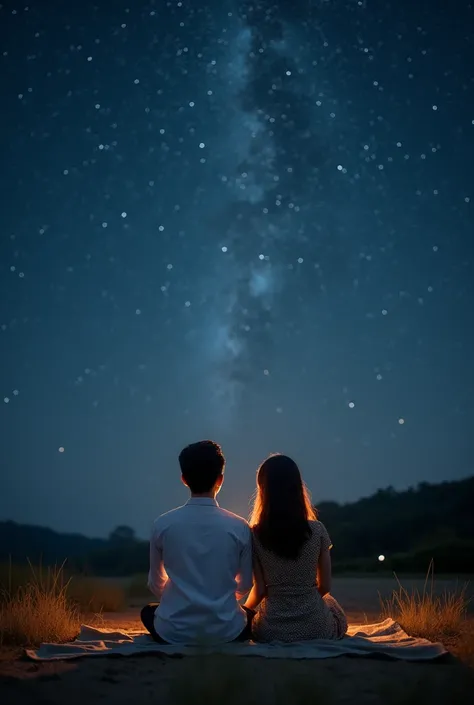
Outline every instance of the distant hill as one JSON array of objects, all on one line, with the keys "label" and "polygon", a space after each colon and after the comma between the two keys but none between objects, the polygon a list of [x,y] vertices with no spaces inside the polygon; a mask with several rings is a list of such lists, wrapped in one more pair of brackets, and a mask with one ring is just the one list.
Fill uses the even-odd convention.
[{"label": "distant hill", "polygon": [[[338,567],[369,569],[375,568],[417,570],[426,568],[431,558],[435,559],[435,569],[441,572],[459,571],[474,572],[474,476],[466,479],[438,484],[421,483],[416,487],[399,493],[390,487],[353,503],[341,505],[334,502],[323,502],[318,505],[318,516],[327,527],[334,545],[333,554],[333,564]],[[387,559],[380,566],[378,558],[382,553]]]},{"label": "distant hill", "polygon": [[106,539],[89,538],[79,534],[62,534],[48,528],[19,524],[12,521],[0,522],[0,564],[24,564],[28,562],[35,566],[59,566],[66,562],[66,571],[97,575],[122,576],[145,572],[148,568],[149,547],[147,542],[136,538],[134,530],[127,526],[117,526]]},{"label": "distant hill", "polygon": [[[335,570],[370,570],[425,571],[432,557],[438,572],[474,572],[474,477],[463,480],[436,484],[421,483],[416,487],[399,493],[390,487],[353,503],[321,502],[317,507],[319,519],[326,525],[334,545],[333,562]],[[28,559],[32,564],[57,565],[67,559],[70,568],[99,575],[124,575],[148,571],[148,543],[136,538],[132,528],[121,526],[112,531],[108,539],[88,538],[79,534],[62,534],[47,528],[0,521],[0,563],[25,563]],[[387,558],[382,564],[377,560],[381,553]]]},{"label": "distant hill", "polygon": [[106,547],[108,542],[104,539],[88,538],[80,534],[59,533],[48,528],[32,525],[19,524],[12,521],[0,522],[0,563],[5,563],[10,560],[14,563],[21,563],[27,560],[36,565],[40,563],[47,565],[61,564],[66,558],[73,561]]}]

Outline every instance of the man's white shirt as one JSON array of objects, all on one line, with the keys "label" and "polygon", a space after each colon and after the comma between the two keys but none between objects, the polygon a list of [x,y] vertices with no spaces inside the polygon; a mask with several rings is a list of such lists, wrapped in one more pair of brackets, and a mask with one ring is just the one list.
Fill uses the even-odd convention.
[{"label": "man's white shirt", "polygon": [[246,625],[247,617],[238,602],[238,597],[244,595],[251,589],[253,581],[252,566],[252,545],[250,528],[244,519],[221,508],[213,498],[190,498],[185,505],[161,515],[154,523],[150,543],[150,566],[148,586],[160,602],[155,614],[154,625],[157,633],[167,642],[177,644],[208,642],[221,643],[232,641],[240,634]]}]

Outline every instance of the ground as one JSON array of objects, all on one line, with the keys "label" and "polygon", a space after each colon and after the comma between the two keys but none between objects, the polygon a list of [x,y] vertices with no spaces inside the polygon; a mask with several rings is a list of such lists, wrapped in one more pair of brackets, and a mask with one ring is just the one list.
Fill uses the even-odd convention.
[{"label": "ground", "polygon": [[[429,703],[433,705],[456,705],[470,702],[474,691],[474,670],[453,655],[436,663],[409,663],[380,659],[341,657],[327,660],[282,662],[255,658],[228,659],[221,657],[205,663],[193,658],[177,658],[163,657],[158,654],[125,658],[103,658],[54,663],[37,663],[26,660],[20,652],[4,651],[0,663],[0,701],[9,705],[79,705],[109,701],[117,705],[144,705],[155,703],[174,705],[214,705],[259,704],[298,705],[348,703],[352,705]],[[345,605],[351,622],[376,621],[379,615],[378,593],[388,594],[394,585],[390,579],[364,580],[357,577],[335,580],[334,594]],[[140,608],[135,604],[127,612],[103,616],[105,626],[136,627]]]}]

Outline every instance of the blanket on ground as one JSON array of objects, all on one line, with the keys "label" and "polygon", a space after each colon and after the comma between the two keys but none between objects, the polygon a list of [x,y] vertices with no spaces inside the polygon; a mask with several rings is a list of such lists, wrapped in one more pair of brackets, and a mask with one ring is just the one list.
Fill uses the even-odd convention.
[{"label": "blanket on ground", "polygon": [[321,640],[307,641],[288,644],[278,642],[263,644],[251,642],[226,644],[217,646],[197,647],[174,645],[162,645],[154,642],[150,636],[142,631],[115,631],[83,625],[76,640],[70,643],[57,644],[53,643],[43,643],[38,649],[25,651],[29,658],[39,661],[61,660],[89,656],[100,656],[115,655],[130,656],[158,652],[163,655],[178,656],[195,655],[205,653],[215,653],[239,656],[257,656],[267,658],[302,659],[318,659],[349,655],[367,656],[380,655],[406,661],[423,661],[435,659],[447,653],[443,645],[407,635],[399,624],[389,618],[379,623],[349,626],[348,633],[341,641]]}]

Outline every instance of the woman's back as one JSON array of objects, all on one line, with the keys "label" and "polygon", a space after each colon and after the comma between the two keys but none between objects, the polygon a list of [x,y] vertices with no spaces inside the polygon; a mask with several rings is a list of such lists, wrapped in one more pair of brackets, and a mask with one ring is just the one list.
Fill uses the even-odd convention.
[{"label": "woman's back", "polygon": [[294,560],[282,557],[264,548],[255,531],[253,532],[255,544],[256,557],[261,560],[267,586],[277,586],[283,588],[313,588],[316,584],[316,575],[318,562],[321,550],[328,550],[331,544],[328,534],[323,524],[318,521],[310,521],[311,535],[304,543],[299,556]]},{"label": "woman's back", "polygon": [[[318,521],[309,521],[311,533],[303,545],[298,557],[294,560],[282,557],[264,547],[254,530],[254,554],[256,563],[260,566],[266,588],[266,594],[254,619],[254,630],[255,638],[260,641],[295,641],[320,638],[333,639],[342,638],[347,628],[347,624],[344,613],[333,598],[329,597],[322,598],[318,591],[316,578],[318,562],[322,551],[329,550],[331,543],[324,525]],[[335,614],[333,602],[339,608]]]}]

